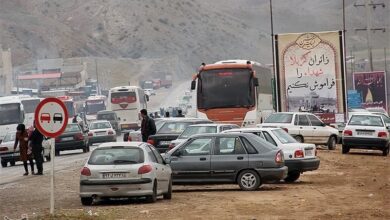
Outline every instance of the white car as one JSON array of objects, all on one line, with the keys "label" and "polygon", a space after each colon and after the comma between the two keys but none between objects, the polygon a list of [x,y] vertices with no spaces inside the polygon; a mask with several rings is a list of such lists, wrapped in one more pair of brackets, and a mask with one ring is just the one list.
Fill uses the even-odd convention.
[{"label": "white car", "polygon": [[89,124],[88,141],[89,144],[91,145],[95,143],[112,142],[116,142],[116,132],[109,121],[99,120],[100,121],[95,121]]},{"label": "white car", "polygon": [[165,161],[154,147],[146,143],[138,142],[119,142],[117,143],[106,143],[102,144],[93,151],[81,171],[80,180],[80,196],[82,205],[92,205],[94,198],[129,197],[146,197],[147,202],[155,202],[158,195],[163,195],[164,199],[171,199],[172,195],[172,171],[170,167]]},{"label": "white car", "polygon": [[328,126],[324,123],[316,116],[314,114],[303,112],[280,112],[271,114],[263,123],[256,126],[265,128],[270,127],[277,127],[282,128],[286,131],[299,142],[304,143],[313,143],[319,145],[327,145],[330,150],[335,150],[338,139],[339,131],[332,127]]},{"label": "white car", "polygon": [[282,150],[284,154],[285,164],[288,168],[288,174],[286,178],[285,177],[285,182],[293,182],[297,180],[302,172],[317,170],[319,167],[320,161],[316,154],[316,147],[314,144],[300,143],[298,142],[290,135],[284,130],[280,128],[242,128],[238,129],[233,129],[222,132],[225,133],[233,133],[237,132],[244,133],[251,133],[256,135],[264,139],[270,143],[276,146]]},{"label": "white car", "polygon": [[[3,142],[0,145],[0,152],[1,166],[6,168],[9,162],[11,166],[14,166],[16,162],[20,160],[20,153],[19,146],[15,149],[15,153],[14,151],[14,147],[16,132],[10,132],[5,135]],[[44,150],[43,151],[43,155],[47,162],[51,160],[50,150],[51,148],[51,141],[49,140],[44,139],[43,143],[42,144]]]},{"label": "white car", "polygon": [[374,113],[379,113],[384,115],[389,116],[388,113],[385,109],[381,108],[366,108],[367,111]]},{"label": "white car", "polygon": [[390,127],[386,125],[386,123],[382,116],[378,115],[361,113],[352,115],[343,131],[342,142],[342,153],[345,154],[349,152],[351,148],[364,149],[372,149],[381,150],[383,156],[387,156],[389,153],[389,131]]},{"label": "white car", "polygon": [[224,131],[227,130],[235,128],[239,128],[239,126],[235,124],[198,124],[194,125],[191,125],[186,128],[178,137],[176,140],[171,141],[170,145],[169,146],[169,150],[182,143],[186,141],[190,137],[193,135],[197,134],[212,133],[219,133]]}]

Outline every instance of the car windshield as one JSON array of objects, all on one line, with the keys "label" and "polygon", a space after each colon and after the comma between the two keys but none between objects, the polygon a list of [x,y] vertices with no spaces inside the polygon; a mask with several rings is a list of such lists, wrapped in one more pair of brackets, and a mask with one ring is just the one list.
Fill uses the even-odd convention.
[{"label": "car windshield", "polygon": [[93,151],[88,161],[88,164],[95,165],[104,165],[125,164],[136,164],[143,163],[144,161],[144,154],[142,149],[138,148],[126,148],[119,146],[117,147],[97,149]]},{"label": "car windshield", "polygon": [[79,125],[75,124],[68,124],[66,127],[65,132],[79,132],[80,130],[80,129]]},{"label": "car windshield", "polygon": [[110,113],[106,114],[98,114],[97,117],[98,120],[115,120],[115,113]]},{"label": "car windshield", "polygon": [[272,114],[263,122],[266,123],[291,123],[293,115],[294,114],[282,113],[278,113],[276,114]]},{"label": "car windshield", "polygon": [[282,144],[295,143],[297,143],[297,141],[290,135],[284,130],[282,129],[274,129],[276,130],[272,130],[272,132]]},{"label": "car windshield", "polygon": [[7,133],[5,137],[4,138],[3,142],[10,142],[15,141],[16,132],[14,133]]},{"label": "car windshield", "polygon": [[189,122],[167,122],[162,125],[162,126],[158,131],[158,133],[163,133],[161,134],[168,133],[173,133],[177,134],[183,132],[185,128],[192,124]]},{"label": "car windshield", "polygon": [[96,123],[91,123],[90,128],[91,130],[98,129],[106,129],[111,128],[111,124],[108,122],[94,122]]},{"label": "car windshield", "polygon": [[215,126],[188,126],[178,138],[179,139],[186,139],[195,134],[212,133],[216,133],[217,131],[217,127]]},{"label": "car windshield", "polygon": [[348,125],[352,125],[369,126],[375,126],[382,127],[384,126],[382,120],[380,116],[368,115],[353,115],[350,120],[348,124]]}]

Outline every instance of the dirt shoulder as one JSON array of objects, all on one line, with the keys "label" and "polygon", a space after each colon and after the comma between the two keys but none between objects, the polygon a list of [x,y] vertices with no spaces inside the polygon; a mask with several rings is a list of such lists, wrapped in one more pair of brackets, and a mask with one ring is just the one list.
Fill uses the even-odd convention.
[{"label": "dirt shoulder", "polygon": [[[256,192],[243,192],[235,185],[191,186],[174,186],[173,199],[169,201],[160,199],[155,204],[148,204],[138,200],[101,202],[89,207],[82,207],[78,196],[79,182],[79,173],[82,163],[76,163],[70,168],[56,174],[56,219],[199,219],[337,219],[390,219],[390,157],[384,157],[377,153],[365,152],[342,155],[339,149],[335,151],[320,150],[319,156],[322,162],[318,171],[304,173],[301,177],[299,182],[292,184],[265,184]],[[48,219],[50,178],[47,176],[39,176],[0,186],[0,217],[20,218],[21,214],[26,214],[31,218]]]}]

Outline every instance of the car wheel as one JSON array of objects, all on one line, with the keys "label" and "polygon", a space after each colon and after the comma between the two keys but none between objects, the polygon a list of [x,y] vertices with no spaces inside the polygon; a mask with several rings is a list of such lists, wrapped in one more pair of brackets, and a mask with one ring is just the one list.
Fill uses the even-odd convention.
[{"label": "car wheel", "polygon": [[1,161],[1,166],[5,168],[6,166],[7,168],[7,163],[9,162],[5,161]]},{"label": "car wheel", "polygon": [[302,143],[304,142],[304,140],[302,136],[299,135],[294,137],[297,142]]},{"label": "car wheel", "polygon": [[238,177],[238,184],[242,190],[247,191],[252,191],[258,189],[261,184],[261,180],[260,177],[257,172],[256,172],[252,170],[243,170]]},{"label": "car wheel", "polygon": [[383,150],[382,155],[385,156],[387,156],[388,155],[390,150],[390,146],[388,146],[384,149]]},{"label": "car wheel", "polygon": [[58,150],[55,151],[55,156],[60,156],[60,151]]},{"label": "car wheel", "polygon": [[17,162],[13,161],[10,161],[10,166],[15,166],[15,163]]},{"label": "car wheel", "polygon": [[348,146],[342,145],[342,154],[347,154],[350,150],[350,148]]},{"label": "car wheel", "polygon": [[91,197],[84,197],[80,199],[82,200],[81,201],[82,205],[88,206],[92,205],[93,201],[93,198]]},{"label": "car wheel", "polygon": [[298,171],[290,171],[292,172],[288,172],[288,174],[286,178],[283,180],[287,183],[291,183],[297,180],[300,176],[300,172]]},{"label": "car wheel", "polygon": [[163,194],[163,198],[169,200],[172,198],[172,176],[169,181],[167,193]]},{"label": "car wheel", "polygon": [[328,142],[328,148],[329,150],[333,150],[336,149],[337,140],[335,136],[330,136]]},{"label": "car wheel", "polygon": [[153,191],[152,195],[150,195],[146,197],[146,201],[149,203],[153,203],[157,201],[157,183],[155,180],[153,186]]}]

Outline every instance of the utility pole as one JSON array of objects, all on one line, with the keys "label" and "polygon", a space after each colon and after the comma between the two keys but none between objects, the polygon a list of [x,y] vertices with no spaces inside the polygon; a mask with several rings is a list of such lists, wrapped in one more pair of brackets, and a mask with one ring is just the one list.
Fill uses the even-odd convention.
[{"label": "utility pole", "polygon": [[371,46],[372,39],[371,32],[379,31],[380,30],[384,32],[386,31],[386,28],[381,27],[379,28],[372,28],[372,26],[371,7],[374,11],[378,6],[382,6],[382,8],[385,8],[385,3],[375,3],[371,0],[365,0],[365,4],[359,4],[355,3],[354,6],[357,7],[365,7],[366,15],[366,22],[367,20],[366,28],[359,28],[354,30],[357,31],[366,31],[367,33],[367,48],[368,56],[370,71],[372,72],[374,68],[373,67],[372,48],[372,44]]},{"label": "utility pole", "polygon": [[100,90],[99,75],[97,63],[97,59],[96,57],[94,58],[95,64],[96,77],[97,83],[97,89],[96,87],[97,91],[96,90],[97,94],[97,95],[101,95]]}]

